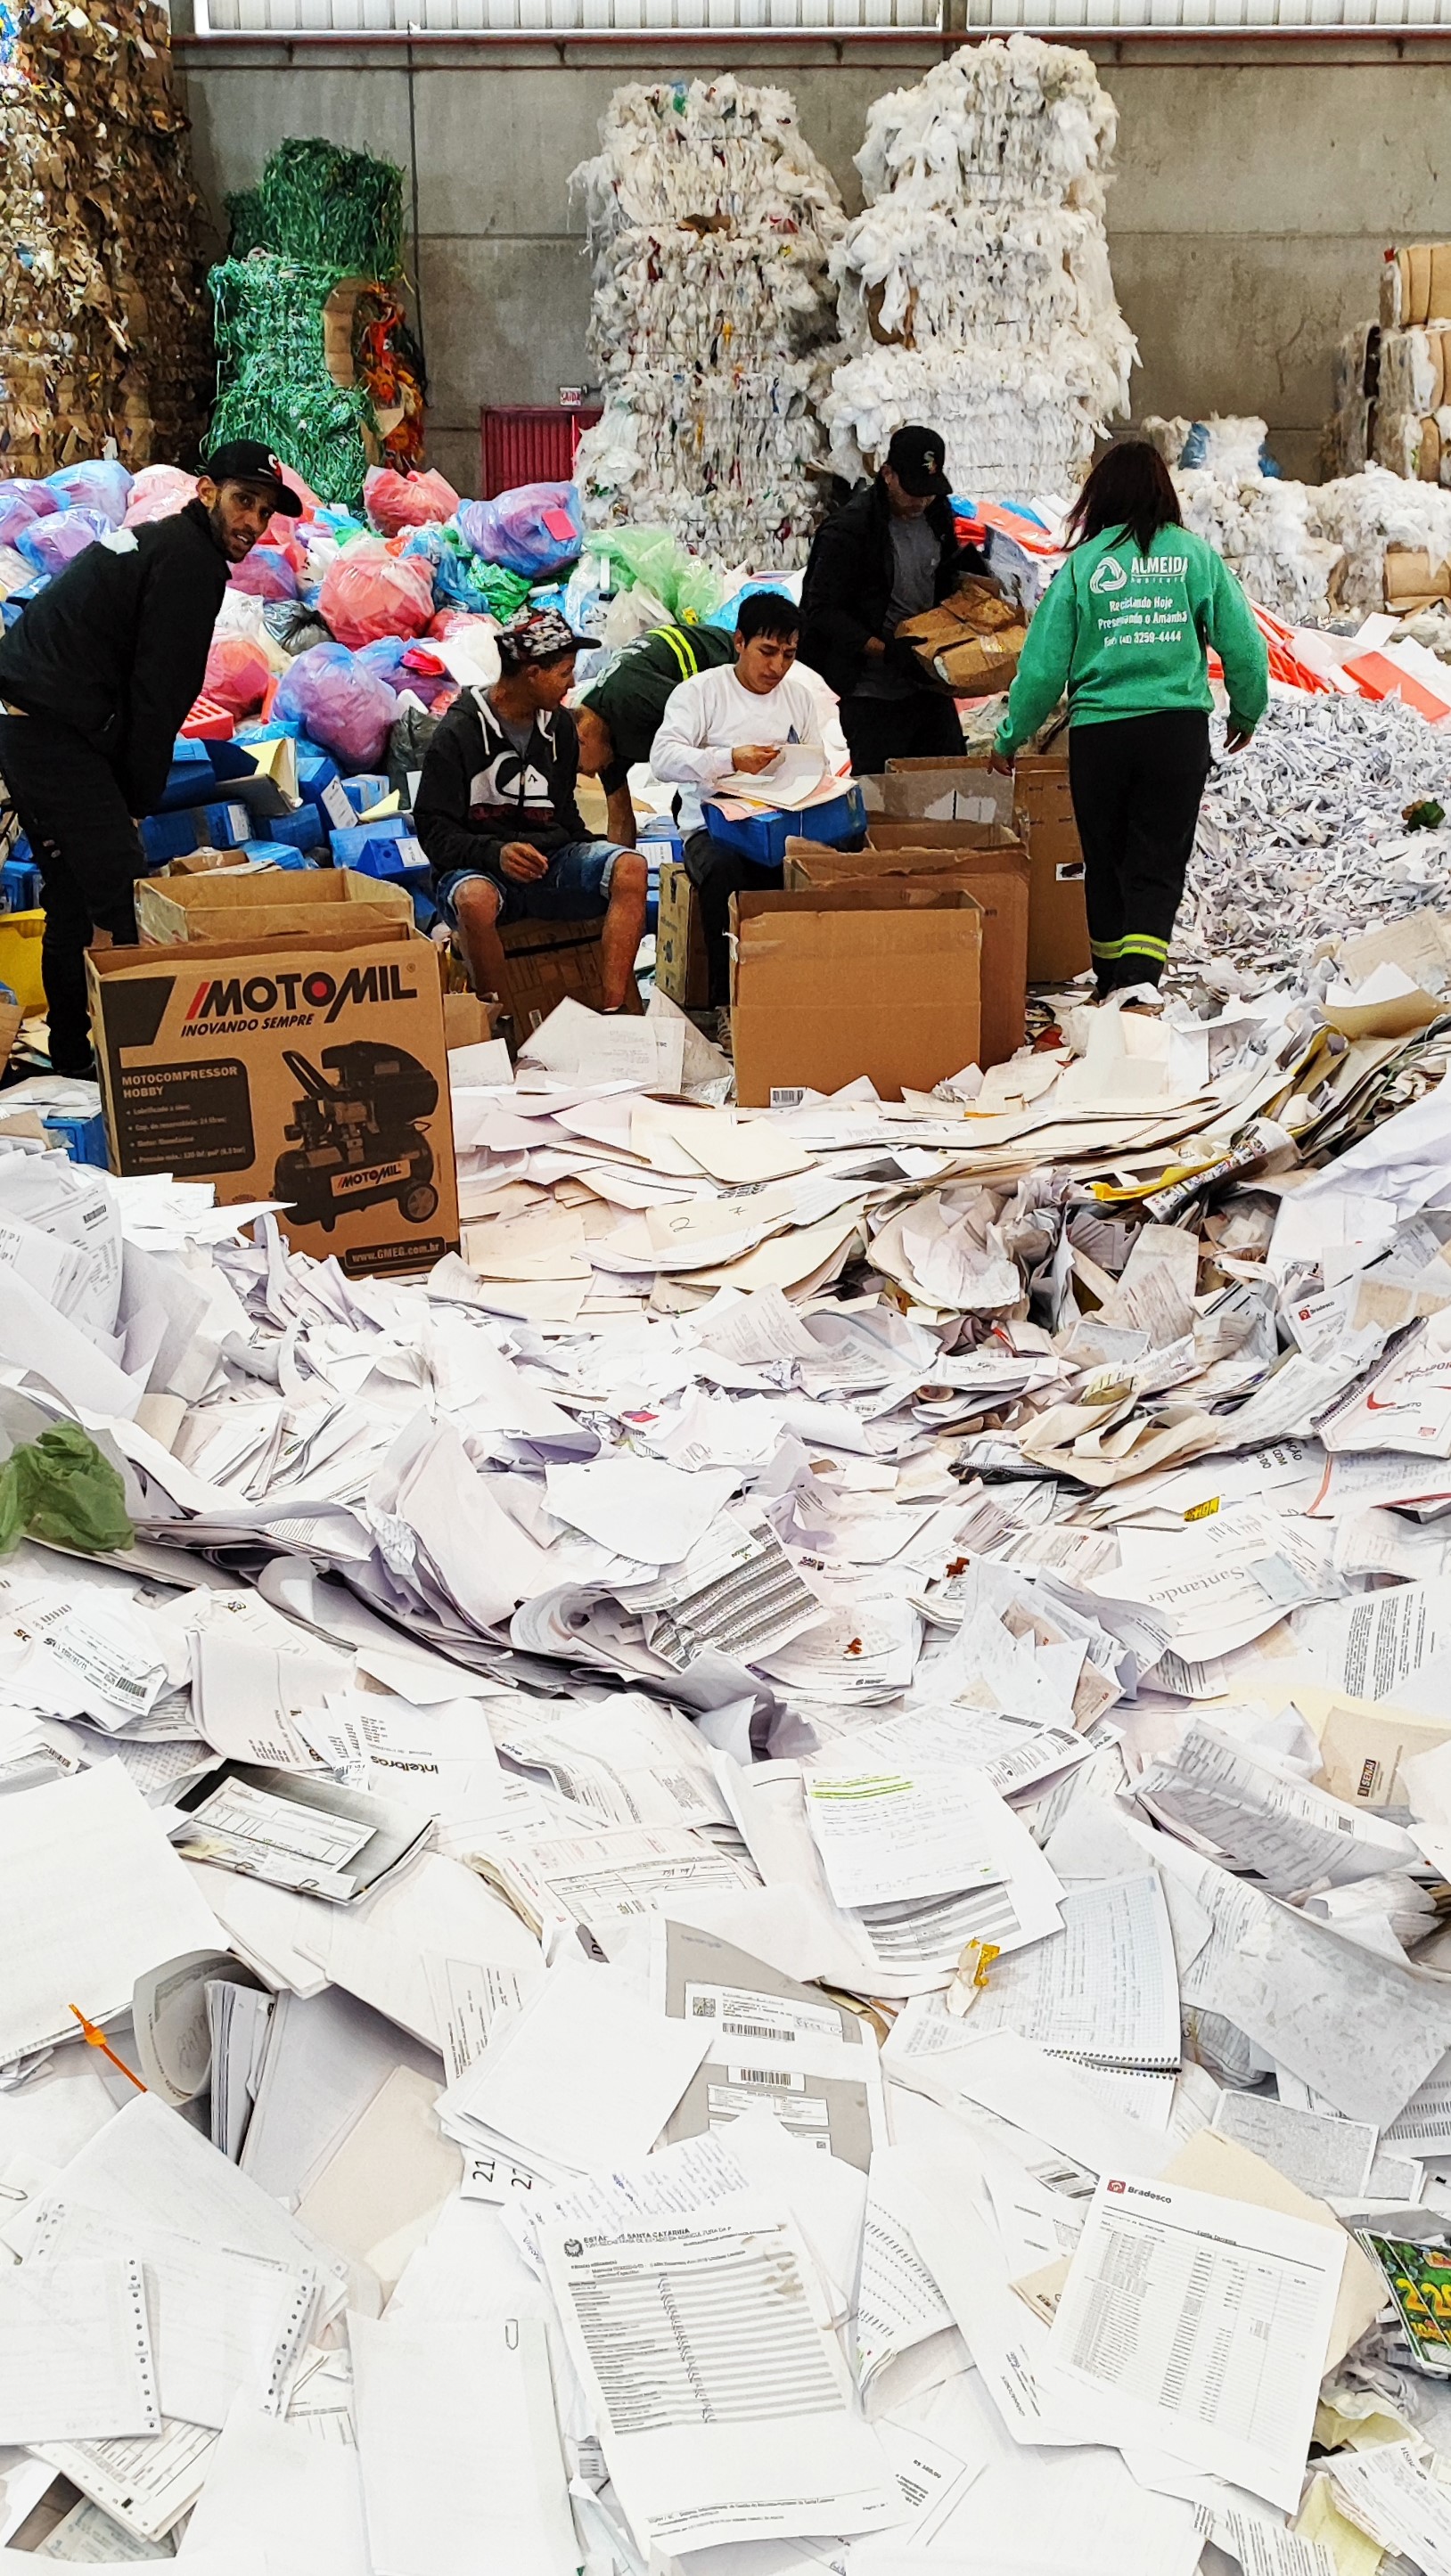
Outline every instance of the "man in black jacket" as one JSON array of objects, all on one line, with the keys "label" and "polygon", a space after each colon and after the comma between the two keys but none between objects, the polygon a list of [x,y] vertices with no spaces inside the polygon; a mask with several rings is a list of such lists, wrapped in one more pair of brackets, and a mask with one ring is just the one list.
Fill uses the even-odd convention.
[{"label": "man in black jacket", "polygon": [[968,574],[987,570],[981,550],[960,546],[940,434],[922,426],[903,426],[893,434],[882,471],[827,520],[814,538],[804,579],[799,659],[820,673],[840,699],[840,716],[857,776],[880,775],[889,758],[962,755],[963,737],[953,697],[922,671],[908,642],[893,642],[901,621],[923,613],[952,592]]},{"label": "man in black jacket", "polygon": [[501,676],[490,688],[465,689],[428,744],[415,807],[415,832],[432,866],[435,898],[446,921],[457,931],[477,993],[498,996],[508,972],[499,931],[517,920],[602,920],[601,971],[605,1011],[622,1008],[644,928],[648,873],[645,858],[611,841],[590,839],[576,803],[580,741],[565,707],[581,643],[558,612],[538,609],[515,618],[499,635]]},{"label": "man in black jacket", "polygon": [[41,873],[45,921],[41,954],[54,1070],[74,1076],[92,1071],[84,954],[93,939],[135,944],[134,881],[146,868],[135,819],[153,809],[165,786],[177,733],[202,688],[208,651],[232,563],[242,561],[278,511],[300,517],[304,508],[275,456],[255,442],[235,441],[215,452],[198,480],[197,497],[177,515],[132,531],[122,529],[90,546],[28,606],[0,643],[0,769]]}]

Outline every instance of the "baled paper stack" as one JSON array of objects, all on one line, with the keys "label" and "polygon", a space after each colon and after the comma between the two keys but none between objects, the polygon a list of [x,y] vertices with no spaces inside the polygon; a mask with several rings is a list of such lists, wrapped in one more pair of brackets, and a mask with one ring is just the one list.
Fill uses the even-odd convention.
[{"label": "baled paper stack", "polygon": [[949,472],[957,489],[989,497],[1070,489],[1086,466],[1102,423],[1125,411],[1135,345],[1114,300],[1102,214],[1117,115],[1087,56],[1019,36],[963,50],[912,87],[881,98],[869,112],[866,140],[857,160],[867,204],[834,253],[844,347],[823,412],[838,470],[855,477],[904,421],[929,421],[946,438]]},{"label": "baled paper stack", "polygon": [[836,184],[804,143],[788,94],[724,80],[617,90],[601,127],[602,153],[572,174],[585,196],[595,284],[589,345],[604,387],[604,417],[581,443],[575,471],[590,523],[662,524],[694,550],[764,567],[799,562],[819,509],[810,469],[822,456],[816,409],[826,382],[822,351],[832,328],[826,259],[845,222]]}]

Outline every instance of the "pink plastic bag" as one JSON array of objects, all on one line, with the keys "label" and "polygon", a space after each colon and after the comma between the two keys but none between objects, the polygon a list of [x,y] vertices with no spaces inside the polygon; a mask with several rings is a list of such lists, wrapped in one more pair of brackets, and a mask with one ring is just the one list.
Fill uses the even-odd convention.
[{"label": "pink plastic bag", "polygon": [[355,649],[387,637],[412,637],[423,631],[433,614],[432,584],[425,567],[416,559],[395,558],[380,537],[361,537],[344,548],[323,577],[318,602],[319,611],[339,642]]},{"label": "pink plastic bag", "polygon": [[235,718],[253,714],[260,706],[273,672],[267,656],[258,645],[246,637],[225,637],[214,640],[209,653],[203,685],[204,693],[224,706]]},{"label": "pink plastic bag", "polygon": [[196,496],[196,478],[171,465],[157,464],[142,468],[134,479],[126,510],[124,524],[133,528],[175,515]]},{"label": "pink plastic bag", "polygon": [[459,496],[442,475],[431,469],[408,477],[390,468],[376,467],[368,470],[364,485],[364,507],[371,525],[388,538],[410,528],[451,520],[459,506]]},{"label": "pink plastic bag", "polygon": [[376,769],[397,713],[396,696],[384,680],[339,643],[316,645],[294,659],[276,691],[272,712],[289,725],[297,724],[308,737],[330,753],[349,774]]},{"label": "pink plastic bag", "polygon": [[294,601],[298,595],[297,577],[287,552],[268,543],[258,543],[241,562],[232,565],[228,578],[233,589],[266,601]]}]

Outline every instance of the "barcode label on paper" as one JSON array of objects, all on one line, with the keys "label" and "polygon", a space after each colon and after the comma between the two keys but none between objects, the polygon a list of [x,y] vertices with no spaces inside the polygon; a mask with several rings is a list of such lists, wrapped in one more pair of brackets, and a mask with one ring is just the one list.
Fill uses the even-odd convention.
[{"label": "barcode label on paper", "polygon": [[729,2083],[737,2087],[756,2087],[779,2091],[793,2091],[801,2088],[803,2078],[793,2073],[731,2066],[727,2070]]},{"label": "barcode label on paper", "polygon": [[772,1086],[770,1094],[770,1107],[788,1109],[802,1105],[805,1098],[805,1087],[780,1087]]}]

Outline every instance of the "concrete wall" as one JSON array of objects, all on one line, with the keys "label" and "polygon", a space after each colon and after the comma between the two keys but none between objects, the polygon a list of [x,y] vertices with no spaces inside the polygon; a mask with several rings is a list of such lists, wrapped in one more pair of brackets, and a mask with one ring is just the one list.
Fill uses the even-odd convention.
[{"label": "concrete wall", "polygon": [[[1387,240],[1451,236],[1451,167],[1441,172],[1437,137],[1451,104],[1451,54],[1442,42],[1204,48],[1126,41],[1093,48],[1120,112],[1118,176],[1109,198],[1111,253],[1120,302],[1141,346],[1135,412],[1257,411],[1271,423],[1273,449],[1287,472],[1313,477],[1336,337],[1375,309],[1381,250]],[[411,164],[410,99],[418,181],[421,307],[433,390],[431,453],[462,489],[477,489],[479,405],[553,400],[560,385],[585,381],[589,280],[567,174],[596,147],[597,122],[617,82],[748,66],[747,40],[707,53],[662,35],[636,51],[559,45],[418,45],[410,76],[404,47],[330,40],[322,49],[219,39],[181,44],[199,182],[220,227],[223,194],[251,183],[279,139],[317,134]],[[861,52],[806,38],[756,54],[757,78],[778,80],[795,93],[805,133],[856,206],[859,196],[852,161],[871,99],[927,69],[938,48],[886,37]]]}]

